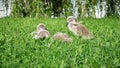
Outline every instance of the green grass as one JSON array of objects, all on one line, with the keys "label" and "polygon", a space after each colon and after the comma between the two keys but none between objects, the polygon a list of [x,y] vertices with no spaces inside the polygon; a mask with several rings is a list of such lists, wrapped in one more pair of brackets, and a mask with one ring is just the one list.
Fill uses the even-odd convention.
[{"label": "green grass", "polygon": [[[108,18],[99,19],[89,18],[83,18],[78,21],[82,20],[84,25],[87,26],[90,31],[94,33],[95,37],[93,40],[83,40],[85,39],[75,37],[68,29],[65,25],[66,25],[66,19],[62,18],[53,19],[47,18],[41,18],[43,19],[35,18],[4,18],[0,19],[0,68],[30,68],[28,67],[33,68],[89,68],[87,67],[94,68],[115,68],[120,67],[120,18],[115,18],[112,17]],[[73,37],[73,42],[71,43],[66,43],[58,41],[54,41],[53,39],[46,39],[42,41],[40,40],[34,40],[30,35],[30,33],[36,29],[36,25],[39,23],[44,23],[52,35],[57,32],[62,32],[67,33],[72,39]]]}]

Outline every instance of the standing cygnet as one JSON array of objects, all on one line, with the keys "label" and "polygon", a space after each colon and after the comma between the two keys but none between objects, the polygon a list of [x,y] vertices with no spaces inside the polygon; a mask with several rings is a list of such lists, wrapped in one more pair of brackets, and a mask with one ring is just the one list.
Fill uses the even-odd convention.
[{"label": "standing cygnet", "polygon": [[84,39],[93,39],[94,37],[94,35],[90,32],[88,30],[82,23],[78,23],[77,19],[75,17],[71,16],[70,15],[67,19],[67,26],[70,31],[74,33],[75,34],[73,35],[80,36]]},{"label": "standing cygnet", "polygon": [[67,34],[60,32],[56,32],[58,33],[54,34],[53,39],[56,40],[60,40],[64,42],[72,42],[72,40]]},{"label": "standing cygnet", "polygon": [[37,26],[37,30],[31,33],[32,36],[35,36],[32,38],[38,39],[42,39],[47,38],[51,35],[50,34],[47,30],[44,24],[38,24]]}]

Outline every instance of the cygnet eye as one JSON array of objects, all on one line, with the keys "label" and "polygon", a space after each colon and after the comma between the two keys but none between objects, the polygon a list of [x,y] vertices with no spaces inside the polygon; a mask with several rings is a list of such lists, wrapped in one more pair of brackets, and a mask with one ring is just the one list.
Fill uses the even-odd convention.
[{"label": "cygnet eye", "polygon": [[74,24],[72,25],[77,26],[79,24]]}]

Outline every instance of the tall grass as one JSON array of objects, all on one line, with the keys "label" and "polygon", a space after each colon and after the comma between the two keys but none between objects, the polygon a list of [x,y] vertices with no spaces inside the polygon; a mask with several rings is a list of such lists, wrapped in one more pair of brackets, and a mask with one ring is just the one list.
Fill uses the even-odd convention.
[{"label": "tall grass", "polygon": [[[27,67],[34,68],[64,68],[89,68],[87,67],[96,68],[103,68],[120,67],[120,18],[115,18],[111,17],[109,18],[97,19],[91,18],[87,18],[79,19],[80,22],[82,20],[84,25],[87,26],[90,31],[94,33],[95,37],[93,40],[86,40],[77,37],[72,34],[65,25],[66,23],[66,19],[60,18],[55,19],[45,18],[40,19],[36,18],[4,18],[0,19],[0,68],[8,67],[9,68],[23,68]],[[44,23],[52,35],[57,32],[62,32],[67,33],[72,39],[73,37],[73,42],[71,43],[66,43],[59,41],[51,39],[51,38],[43,40],[34,40],[30,35],[30,33],[36,29],[36,25],[40,23]]]}]

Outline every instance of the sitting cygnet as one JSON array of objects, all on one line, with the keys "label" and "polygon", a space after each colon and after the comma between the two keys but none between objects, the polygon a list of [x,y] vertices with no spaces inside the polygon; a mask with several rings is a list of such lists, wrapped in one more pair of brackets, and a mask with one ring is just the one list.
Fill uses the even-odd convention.
[{"label": "sitting cygnet", "polygon": [[94,37],[94,35],[90,32],[89,31],[82,23],[78,23],[78,21],[75,17],[71,16],[70,15],[67,19],[67,26],[70,31],[73,32],[74,35],[79,36],[80,36],[84,39],[93,39]]},{"label": "sitting cygnet", "polygon": [[37,30],[31,33],[31,35],[32,35],[34,39],[42,39],[50,37],[50,34],[46,28],[44,24],[38,24],[37,26]]},{"label": "sitting cygnet", "polygon": [[60,40],[64,42],[72,42],[72,39],[66,34],[61,32],[57,32],[57,33],[53,35],[53,39],[56,40]]}]

